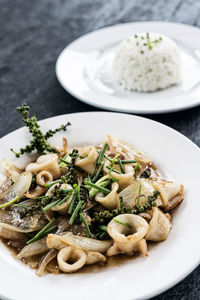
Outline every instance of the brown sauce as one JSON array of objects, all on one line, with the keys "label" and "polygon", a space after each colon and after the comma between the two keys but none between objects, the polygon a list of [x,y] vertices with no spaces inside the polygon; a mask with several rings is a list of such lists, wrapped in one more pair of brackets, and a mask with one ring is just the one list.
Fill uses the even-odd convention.
[{"label": "brown sauce", "polygon": [[[122,266],[125,264],[133,262],[137,258],[142,255],[138,253],[133,254],[135,255],[130,256],[120,255],[109,257],[107,257],[107,259],[105,263],[94,264],[90,265],[86,265],[76,273],[82,274],[91,273],[96,273],[104,270],[110,268],[117,268]],[[41,255],[36,255],[22,260],[22,263],[26,264],[29,267],[33,269],[37,269],[40,261],[44,254],[39,254]],[[50,273],[57,274],[63,274],[59,269],[56,258],[54,258],[46,267],[46,274]],[[20,251],[22,249],[17,249],[9,245],[9,241],[3,238],[0,240],[9,250],[13,256],[17,259],[17,255]],[[154,247],[160,243],[148,242],[148,248],[149,252],[151,251],[152,247]]]},{"label": "brown sauce", "polygon": [[96,273],[100,271],[102,271],[109,268],[117,268],[122,266],[127,263],[131,262],[141,255],[139,253],[135,253],[137,254],[131,256],[119,255],[108,257],[105,263],[89,265],[85,265],[82,269],[79,270],[79,273]]}]

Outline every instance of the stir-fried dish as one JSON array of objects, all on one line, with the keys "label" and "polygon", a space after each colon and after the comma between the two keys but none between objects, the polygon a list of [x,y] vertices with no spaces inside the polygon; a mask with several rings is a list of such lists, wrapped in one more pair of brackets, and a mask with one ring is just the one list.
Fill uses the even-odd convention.
[{"label": "stir-fried dish", "polygon": [[59,130],[66,130],[66,125],[45,135],[40,130],[36,117],[29,118],[29,108],[25,105],[18,110],[23,114],[25,124],[33,135],[32,143],[14,154],[19,156],[26,152],[37,151],[38,155],[36,161],[28,164],[23,171],[5,159],[0,163],[7,177],[0,187],[0,235],[3,241],[16,250],[18,259],[36,269],[38,275],[42,275],[45,271],[52,272],[59,271],[67,273],[75,272],[86,265],[99,263],[105,264],[108,257],[120,254],[133,255],[137,252],[141,252],[144,256],[148,256],[147,247],[148,241],[160,242],[167,239],[172,226],[170,211],[176,207],[183,199],[184,191],[183,185],[163,179],[158,170],[149,157],[131,145],[115,137],[108,135],[99,146],[90,145],[83,147],[68,148],[67,139],[63,138],[63,149],[53,148],[46,140]]}]

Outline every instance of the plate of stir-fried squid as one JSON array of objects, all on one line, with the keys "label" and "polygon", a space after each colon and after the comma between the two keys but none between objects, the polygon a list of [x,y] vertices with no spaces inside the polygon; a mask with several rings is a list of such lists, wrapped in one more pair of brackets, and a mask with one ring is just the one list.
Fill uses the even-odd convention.
[{"label": "plate of stir-fried squid", "polygon": [[198,187],[200,152],[197,146],[177,132],[156,122],[140,117],[121,114],[96,112],[64,115],[38,122],[36,116],[30,116],[29,107],[24,103],[18,110],[26,126],[2,138],[0,142],[1,152],[0,162],[1,172],[0,201],[0,251],[1,283],[0,296],[12,299],[25,299],[65,297],[72,299],[109,299],[111,294],[115,299],[144,299],[155,295],[174,285],[188,274],[199,264],[200,256],[199,228],[200,222],[198,215],[199,206]]}]

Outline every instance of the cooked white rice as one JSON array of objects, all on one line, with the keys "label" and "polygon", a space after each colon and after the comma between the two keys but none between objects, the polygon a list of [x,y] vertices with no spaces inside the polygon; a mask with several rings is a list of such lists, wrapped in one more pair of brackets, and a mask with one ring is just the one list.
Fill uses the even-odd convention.
[{"label": "cooked white rice", "polygon": [[142,92],[154,91],[166,88],[172,85],[179,84],[181,81],[181,66],[180,51],[175,43],[170,39],[168,37],[158,33],[141,33],[127,38],[121,42],[116,51],[112,66],[112,71],[113,79],[122,85],[123,88],[129,90],[134,90]]}]

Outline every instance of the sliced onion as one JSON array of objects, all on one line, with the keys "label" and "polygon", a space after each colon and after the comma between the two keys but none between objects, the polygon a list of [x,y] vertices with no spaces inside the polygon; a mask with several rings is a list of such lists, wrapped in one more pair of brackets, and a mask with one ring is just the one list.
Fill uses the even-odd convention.
[{"label": "sliced onion", "polygon": [[51,210],[50,209],[45,212],[45,216],[48,221],[51,221],[54,217],[55,213]]},{"label": "sliced onion", "polygon": [[40,196],[43,195],[46,190],[46,188],[44,187],[42,187],[38,185],[37,184],[36,188],[35,188],[32,190],[28,190],[24,195],[28,198],[32,199]]},{"label": "sliced onion", "polygon": [[25,246],[26,242],[27,241],[21,240],[23,241],[17,240],[9,240],[7,243],[7,245],[13,247],[13,248],[17,248],[19,250],[23,248]]},{"label": "sliced onion", "polygon": [[22,198],[27,190],[29,189],[32,181],[32,174],[29,172],[23,172],[19,177],[15,184],[12,186],[11,191],[14,194],[20,198]]},{"label": "sliced onion", "polygon": [[124,206],[127,207],[133,208],[133,207],[135,204],[137,198],[140,185],[141,185],[141,193],[140,204],[143,205],[146,203],[147,199],[148,196],[153,194],[154,188],[153,188],[151,183],[147,180],[135,180],[133,183],[124,189],[119,193],[119,198],[120,196],[123,198]]},{"label": "sliced onion", "polygon": [[[46,267],[49,263],[51,261],[57,256],[58,252],[56,249],[51,249],[42,259],[39,264],[39,267],[36,273],[37,273],[38,276],[42,276],[43,273]],[[68,225],[69,220],[66,220],[66,218],[60,217],[60,219],[58,225],[58,231],[57,229],[56,234],[60,234],[64,231],[69,227],[69,223]]]},{"label": "sliced onion", "polygon": [[0,210],[0,222],[7,223],[12,223],[13,219],[13,215],[11,211],[4,210]]},{"label": "sliced onion", "polygon": [[122,197],[123,198],[123,202],[125,207],[130,207],[132,208],[135,203],[134,202],[135,199],[138,194],[138,190],[136,190],[135,185],[136,184],[132,184],[130,185],[124,189],[119,193],[119,197]]},{"label": "sliced onion", "polygon": [[0,226],[6,229],[18,232],[26,233],[35,231],[39,230],[44,227],[45,223],[46,225],[46,219],[40,217],[42,216],[37,212],[32,215],[34,216],[28,216],[23,219],[21,219],[19,213],[11,211],[4,210],[0,210]]},{"label": "sliced onion", "polygon": [[107,251],[107,249],[111,246],[112,242],[113,241],[102,241],[84,237],[80,236],[76,236],[70,233],[67,233],[61,237],[61,241],[67,244],[68,245],[76,247],[83,250],[90,251],[88,250],[95,251],[102,252],[102,253]]},{"label": "sliced onion", "polygon": [[[0,210],[0,226],[9,230],[14,230],[12,231],[26,233],[35,231],[39,230],[44,227],[46,223],[46,219],[41,217],[41,213],[36,212],[31,216],[27,216],[22,219],[20,218],[20,214],[16,211]],[[27,202],[29,201],[31,200],[27,200]],[[22,202],[25,203],[26,201]]]},{"label": "sliced onion", "polygon": [[27,257],[32,256],[43,253],[48,251],[49,249],[46,244],[46,238],[43,238],[29,245],[27,245],[19,252],[18,257],[20,259]]},{"label": "sliced onion", "polygon": [[2,182],[1,180],[0,191],[0,198],[2,198],[1,194],[2,195],[12,186],[13,182],[11,178],[9,177],[10,178],[5,178],[7,179]]},{"label": "sliced onion", "polygon": [[39,264],[39,267],[36,273],[37,273],[38,276],[42,276],[44,271],[46,267],[49,263],[51,261],[57,256],[58,252],[57,250],[53,249],[51,249],[42,259]]},{"label": "sliced onion", "polygon": [[5,202],[10,201],[13,197],[18,196],[19,198],[19,199],[23,197],[25,193],[30,187],[32,179],[32,176],[30,172],[23,172],[23,173],[19,175],[18,179],[6,192],[2,194],[0,198],[4,200]]},{"label": "sliced onion", "polygon": [[9,229],[4,227],[0,227],[0,237],[2,237],[10,240],[19,241],[17,240],[22,241],[26,241],[27,239],[23,233],[14,231],[14,230]]},{"label": "sliced onion", "polygon": [[8,160],[7,159],[3,159],[0,163],[0,165],[2,168],[4,172],[7,177],[11,177],[14,183],[15,182],[16,182],[21,172],[21,170],[14,165]]},{"label": "sliced onion", "polygon": [[68,229],[70,225],[69,224],[69,219],[64,218],[66,217],[60,216],[62,217],[58,217],[57,222],[58,220],[58,225],[57,223],[58,228],[56,232],[56,234],[60,234],[67,230]]},{"label": "sliced onion", "polygon": [[6,229],[21,233],[28,233],[39,230],[40,229],[44,226],[43,225],[37,226],[33,227],[35,228],[30,228],[24,229],[18,226],[14,226],[9,224],[0,222],[0,226]]}]

